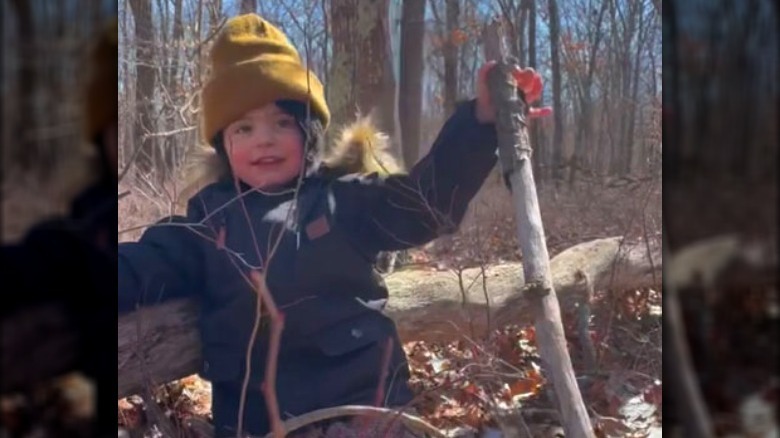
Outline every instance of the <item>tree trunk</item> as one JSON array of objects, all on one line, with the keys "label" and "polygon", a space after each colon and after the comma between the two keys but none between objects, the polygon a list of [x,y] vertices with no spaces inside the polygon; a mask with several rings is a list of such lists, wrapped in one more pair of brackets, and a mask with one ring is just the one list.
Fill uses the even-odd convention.
[{"label": "tree trunk", "polygon": [[6,145],[11,151],[10,156],[13,163],[18,165],[25,169],[31,169],[37,160],[37,146],[31,138],[31,134],[37,127],[37,121],[35,109],[35,93],[37,81],[37,71],[34,66],[37,56],[28,56],[36,46],[37,41],[30,2],[26,0],[16,0],[11,3],[17,18],[18,40],[19,44],[17,48],[19,68],[17,73],[18,85],[15,95],[17,110],[12,112],[13,128],[12,144]]},{"label": "tree trunk", "polygon": [[184,30],[182,18],[182,0],[174,0],[174,20],[173,24],[170,60],[170,66],[167,84],[168,90],[173,100],[174,105],[177,105],[178,89],[180,85],[178,82],[179,74],[179,62],[181,55],[181,50],[180,45],[183,39],[184,34]]},{"label": "tree trunk", "polygon": [[[603,129],[608,137],[608,153],[606,156],[608,163],[608,175],[614,175],[618,173],[618,146],[620,141],[622,128],[621,124],[623,119],[622,115],[620,86],[622,69],[620,65],[620,54],[615,52],[619,50],[615,48],[609,51],[609,57],[610,73],[606,79],[605,97],[604,101],[605,105],[608,109],[608,119],[607,128]],[[610,3],[610,14],[611,44],[617,45],[619,41],[619,24],[617,18],[617,3],[613,0]]]},{"label": "tree trunk", "polygon": [[[385,278],[390,296],[385,312],[395,321],[402,341],[452,341],[465,335],[475,339],[485,336],[489,330],[508,324],[533,324],[529,304],[520,292],[525,282],[521,263],[510,263],[486,268],[487,291],[476,288],[461,292],[458,279],[448,272],[399,271]],[[197,305],[194,301],[176,300],[120,316],[118,324],[118,359],[119,397],[138,393],[150,379],[156,385],[199,372],[202,361],[197,324]],[[625,242],[619,236],[579,244],[562,252],[550,261],[552,282],[564,310],[572,310],[587,297],[587,288],[578,278],[578,270],[587,274],[596,290],[610,289],[615,290],[656,287],[661,275],[660,244],[651,244],[652,263],[647,257],[647,248],[643,242]],[[470,284],[482,276],[482,268],[470,268],[462,273],[463,284]],[[490,300],[484,300],[488,291]]]},{"label": "tree trunk", "polygon": [[528,15],[528,0],[520,0],[518,5],[514,0],[499,0],[498,5],[507,26],[507,34],[510,54],[518,60],[519,65],[523,66],[527,65],[526,54],[524,44],[526,23]]},{"label": "tree trunk", "polygon": [[401,26],[399,96],[399,111],[403,160],[407,169],[416,163],[419,157],[421,137],[422,81],[424,68],[423,60],[424,22],[425,8],[426,2],[421,0],[404,0],[403,5]]},{"label": "tree trunk", "polygon": [[241,14],[255,13],[257,9],[257,5],[256,0],[241,0],[239,12]]},{"label": "tree trunk", "polygon": [[207,8],[210,26],[211,30],[215,29],[219,24],[222,17],[222,0],[207,0]]},{"label": "tree trunk", "polygon": [[[637,21],[639,8],[636,3],[629,3],[625,6],[627,10],[622,13],[623,21],[621,40],[621,44],[619,49],[620,69],[619,95],[618,99],[619,119],[618,139],[614,156],[613,172],[618,175],[624,175],[628,174],[630,155],[633,139],[629,137],[635,106],[631,99],[631,90],[633,74],[632,50],[631,43],[637,31]],[[615,5],[616,9],[621,6]]]},{"label": "tree trunk", "polygon": [[564,164],[563,159],[563,109],[561,100],[562,84],[560,61],[560,45],[559,41],[560,29],[560,22],[559,18],[557,0],[548,0],[549,15],[550,23],[550,36],[553,91],[552,89],[554,128],[552,148],[552,178],[557,186],[562,181]]},{"label": "tree trunk", "polygon": [[[627,103],[628,107],[624,114],[625,120],[624,137],[622,141],[622,156],[620,170],[620,175],[627,175],[631,173],[635,144],[634,137],[638,106],[637,102],[640,58],[642,54],[643,15],[641,5],[635,3],[629,5],[628,12],[630,19],[629,33],[626,37],[625,48],[626,68],[624,79],[624,98]],[[632,58],[632,42],[635,36],[637,48]]]},{"label": "tree trunk", "polygon": [[591,161],[587,158],[589,154],[587,148],[593,147],[592,140],[593,118],[593,109],[592,89],[593,79],[595,75],[596,61],[603,34],[602,27],[603,17],[606,10],[606,4],[608,0],[602,0],[595,22],[590,29],[593,33],[590,40],[589,57],[586,76],[581,86],[582,90],[580,105],[581,113],[574,141],[574,151],[570,171],[569,185],[573,188],[576,182],[576,173],[584,169],[593,170]]},{"label": "tree trunk", "polygon": [[331,19],[329,6],[330,0],[321,0],[320,5],[321,12],[323,19],[323,23],[325,31],[323,37],[323,41],[321,45],[321,54],[323,65],[323,74],[322,81],[327,91],[330,87],[331,82],[330,79],[330,64],[331,66],[330,58],[331,58],[329,49],[331,45],[331,33],[326,31],[331,28]]},{"label": "tree trunk", "polygon": [[457,99],[458,83],[458,71],[459,47],[456,43],[454,35],[459,26],[460,8],[460,0],[446,0],[446,34],[444,40],[444,103],[445,117],[449,117],[454,112]]},{"label": "tree trunk", "polygon": [[146,136],[153,132],[155,125],[152,116],[152,100],[155,93],[155,73],[153,67],[153,28],[150,2],[145,0],[131,0],[130,3],[135,23],[136,86],[135,91],[136,113],[133,143],[135,147],[140,147],[141,151],[135,164],[142,173],[151,172],[155,165],[154,141]]},{"label": "tree trunk", "polygon": [[[201,89],[203,84],[203,73],[205,69],[204,56],[204,48],[199,44],[197,48],[197,65],[195,69],[195,79],[196,89]],[[198,0],[196,12],[195,34],[198,41],[201,41],[203,37],[203,0]]]},{"label": "tree trunk", "polygon": [[626,139],[626,156],[623,170],[624,174],[631,174],[635,162],[636,149],[641,143],[635,140],[638,114],[639,83],[640,79],[641,58],[643,53],[645,29],[644,22],[644,15],[641,7],[637,12],[638,16],[637,49],[634,55],[634,64],[632,70],[632,85],[630,97],[630,109]]},{"label": "tree trunk", "polygon": [[[174,14],[172,34],[170,70],[167,91],[171,99],[170,104],[175,108],[179,108],[183,101],[184,93],[184,74],[179,70],[187,70],[181,63],[183,49],[181,45],[184,38],[184,29],[182,15],[182,0],[174,0]],[[172,175],[182,160],[181,155],[189,148],[181,143],[182,138],[178,137],[169,137],[166,142],[167,156]],[[178,128],[182,125],[182,120],[175,115],[171,118],[168,130],[171,131]]]},{"label": "tree trunk", "polygon": [[519,13],[520,14],[517,34],[516,36],[517,40],[517,58],[520,65],[523,66],[527,65],[527,53],[525,40],[527,21],[528,21],[529,11],[528,0],[520,0]]},{"label": "tree trunk", "polygon": [[358,112],[364,115],[374,112],[380,129],[394,138],[395,118],[395,87],[387,21],[388,17],[389,0],[332,0],[331,5],[331,17],[339,17],[339,20],[330,20],[333,45],[333,54],[328,95],[334,125],[341,125],[351,122]]}]

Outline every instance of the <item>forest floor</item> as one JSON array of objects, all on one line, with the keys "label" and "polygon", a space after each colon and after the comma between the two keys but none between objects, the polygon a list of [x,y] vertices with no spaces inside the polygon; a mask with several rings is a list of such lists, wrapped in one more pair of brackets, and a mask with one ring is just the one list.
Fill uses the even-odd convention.
[{"label": "forest floor", "polygon": [[[510,325],[493,331],[487,339],[474,339],[466,336],[447,342],[410,342],[403,345],[408,357],[412,373],[411,387],[417,396],[414,405],[419,415],[438,428],[451,432],[479,432],[479,436],[492,436],[509,423],[525,424],[533,437],[556,437],[561,425],[551,383],[546,377],[536,345],[534,327]],[[598,292],[592,307],[591,338],[597,350],[597,369],[586,369],[580,342],[576,336],[567,336],[569,349],[585,403],[598,437],[633,437],[660,436],[662,388],[661,371],[661,294],[652,290]],[[195,417],[210,421],[210,384],[196,376],[191,376],[160,388],[156,391],[157,403],[187,435],[187,426]],[[130,397],[119,401],[118,423],[131,430],[142,430],[148,426],[143,401],[138,397]],[[564,314],[563,319],[567,333],[576,333],[574,314]],[[519,408],[522,416],[507,419],[506,413]]]}]

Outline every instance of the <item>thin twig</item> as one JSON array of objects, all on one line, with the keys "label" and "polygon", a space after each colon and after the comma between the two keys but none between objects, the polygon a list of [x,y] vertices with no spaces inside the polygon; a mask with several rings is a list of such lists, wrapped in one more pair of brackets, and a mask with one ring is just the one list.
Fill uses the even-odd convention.
[{"label": "thin twig", "polygon": [[270,419],[274,438],[284,438],[285,434],[285,424],[281,421],[280,412],[276,391],[276,376],[281,335],[284,327],[284,316],[276,307],[268,289],[266,284],[265,275],[257,271],[254,271],[250,274],[257,287],[257,292],[260,298],[266,301],[271,322],[271,330],[269,348],[265,373],[265,378],[263,389]]},{"label": "thin twig", "polygon": [[484,263],[480,263],[480,269],[482,280],[482,289],[486,304],[487,329],[486,330],[488,338],[491,332],[492,328],[491,313],[491,305],[489,295],[487,289],[487,279],[485,265]]},{"label": "thin twig", "polygon": [[[250,231],[260,265],[264,272],[254,269],[250,274],[254,290],[256,291],[258,303],[256,309],[255,322],[247,349],[246,358],[247,365],[242,386],[238,416],[238,431],[239,437],[243,432],[243,421],[245,405],[252,368],[252,350],[259,331],[262,307],[259,301],[264,300],[271,320],[271,337],[266,364],[263,391],[273,432],[280,438],[284,437],[284,427],[280,415],[280,411],[276,394],[276,372],[280,339],[284,324],[283,315],[278,309],[265,281],[265,275],[284,234],[281,229],[272,245],[272,238],[270,230],[267,241],[269,245],[267,256],[264,264],[263,259],[245,201],[241,198],[241,205],[248,227]],[[297,201],[305,170],[302,166],[299,172],[297,185],[294,191],[293,206],[297,205]],[[291,220],[294,209],[289,209],[285,221]],[[235,186],[240,194],[239,183],[236,177]]]}]

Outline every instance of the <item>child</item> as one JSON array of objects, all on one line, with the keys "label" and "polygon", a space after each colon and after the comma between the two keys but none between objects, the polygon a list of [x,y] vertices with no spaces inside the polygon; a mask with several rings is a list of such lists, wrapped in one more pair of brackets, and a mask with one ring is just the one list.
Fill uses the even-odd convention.
[{"label": "child", "polygon": [[[320,81],[303,67],[299,56],[282,32],[254,13],[229,19],[211,50],[212,76],[202,91],[202,135],[212,146],[211,173],[217,179],[190,198],[186,217],[170,217],[147,230],[138,242],[119,245],[119,312],[133,310],[139,302],[152,303],[176,297],[197,296],[201,303],[200,325],[204,359],[201,375],[213,383],[213,415],[217,437],[236,436],[245,358],[255,317],[257,295],[247,280],[251,270],[263,270],[269,290],[285,319],[275,386],[283,419],[321,408],[346,404],[373,405],[380,386],[384,395],[381,405],[402,407],[413,399],[407,385],[409,372],[393,321],[380,311],[389,294],[372,266],[378,252],[415,247],[456,229],[474,195],[496,163],[496,138],[493,111],[487,99],[483,71],[479,84],[480,99],[462,104],[447,122],[428,155],[406,174],[358,173],[344,175],[334,157],[350,155],[339,151],[326,158],[322,138],[331,118]],[[248,394],[243,420],[244,432],[263,436],[270,427],[262,390],[265,363],[269,345],[268,322],[263,322],[253,350]],[[541,94],[541,79],[531,70],[518,72],[519,83],[531,102]],[[343,142],[369,151],[375,135],[358,135]],[[390,345],[390,362],[382,364],[386,345]],[[380,382],[385,367],[387,379]]]}]

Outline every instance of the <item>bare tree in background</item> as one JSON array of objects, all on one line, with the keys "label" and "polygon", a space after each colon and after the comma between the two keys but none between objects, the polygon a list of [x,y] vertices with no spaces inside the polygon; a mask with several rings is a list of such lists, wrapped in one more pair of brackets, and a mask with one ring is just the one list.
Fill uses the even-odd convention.
[{"label": "bare tree in background", "polygon": [[333,51],[328,97],[335,125],[343,124],[354,119],[356,111],[365,114],[376,110],[379,128],[393,137],[395,123],[394,119],[395,85],[392,68],[387,20],[388,14],[389,0],[331,0],[331,17],[340,17],[330,21]]},{"label": "bare tree in background", "polygon": [[[777,209],[761,199],[776,197],[774,178],[777,173],[778,103],[777,3],[767,0],[733,3],[722,0],[708,3],[695,11],[701,22],[694,22],[688,19],[694,12],[688,2],[664,0],[664,130],[664,186],[676,187],[669,199],[680,210],[679,221],[669,220],[668,229],[670,244],[675,249],[693,241],[736,229],[751,235],[776,229]],[[735,195],[741,181],[749,188],[750,196]]]},{"label": "bare tree in background", "polygon": [[631,142],[627,139],[630,133],[635,105],[631,98],[632,91],[634,41],[638,33],[639,21],[639,13],[642,9],[630,1],[626,4],[610,1],[609,6],[610,49],[610,73],[608,77],[608,89],[605,95],[605,102],[611,107],[606,114],[613,129],[607,137],[609,141],[608,166],[608,173],[615,175],[625,175],[629,173],[631,157]]},{"label": "bare tree in background", "polygon": [[[18,60],[19,66],[18,85],[16,97],[18,104],[18,112],[14,115],[18,119],[11,125],[16,129],[8,129],[13,133],[13,141],[19,144],[9,156],[10,160],[17,162],[25,169],[30,168],[36,160],[35,154],[36,148],[32,146],[29,133],[30,128],[36,125],[33,98],[37,83],[37,71],[32,63],[38,58],[31,56],[20,56]],[[15,0],[10,3],[16,16],[17,30],[21,44],[20,50],[24,52],[35,46],[37,40],[32,17],[31,2],[24,0]]]},{"label": "bare tree in background", "polygon": [[603,0],[591,10],[591,1],[580,10],[580,16],[584,16],[586,23],[586,42],[583,46],[575,46],[573,42],[563,49],[563,56],[568,59],[567,65],[576,67],[569,70],[569,77],[572,82],[579,108],[579,117],[576,127],[571,165],[569,169],[569,185],[573,188],[575,184],[577,172],[586,169],[591,170],[591,164],[588,159],[589,154],[587,149],[592,143],[591,138],[593,126],[592,114],[593,110],[592,91],[596,67],[596,63],[603,38],[603,20],[608,0]]},{"label": "bare tree in background", "polygon": [[622,34],[621,61],[624,67],[621,71],[621,95],[625,100],[627,108],[620,111],[620,140],[613,156],[613,172],[619,175],[625,175],[630,174],[633,151],[633,133],[635,124],[636,104],[636,97],[638,73],[638,57],[642,50],[635,50],[641,46],[641,33],[642,21],[641,4],[629,1],[623,24],[625,30]]},{"label": "bare tree in background", "polygon": [[447,35],[444,41],[444,105],[445,115],[451,115],[454,111],[457,99],[458,81],[458,60],[459,48],[455,38],[455,33],[459,26],[460,8],[460,0],[446,0],[446,29]]},{"label": "bare tree in background", "polygon": [[155,160],[154,140],[147,135],[155,131],[155,125],[152,116],[152,105],[155,92],[156,78],[153,66],[154,61],[153,54],[153,31],[151,2],[143,0],[130,0],[135,26],[134,36],[135,40],[136,92],[135,99],[137,107],[134,122],[135,138],[138,143],[134,147],[139,147],[140,151],[136,163],[138,170],[143,173],[150,173],[154,166]]},{"label": "bare tree in background", "polygon": [[[559,0],[543,3],[533,0],[437,0],[401,2],[400,53],[390,53],[389,0],[360,1],[356,0],[282,0],[278,2],[239,1],[225,5],[224,0],[162,0],[150,3],[151,27],[141,26],[144,16],[124,18],[123,29],[130,29],[122,62],[122,105],[140,105],[123,115],[134,124],[120,127],[124,161],[140,146],[139,173],[149,175],[143,164],[145,157],[164,179],[175,178],[189,151],[197,139],[198,93],[209,67],[206,62],[209,47],[227,15],[246,12],[255,7],[258,13],[283,28],[306,61],[324,82],[335,128],[352,120],[356,112],[376,111],[378,126],[390,135],[408,167],[416,161],[459,98],[473,96],[474,75],[482,62],[479,37],[473,30],[498,13],[508,23],[510,48],[523,64],[536,69],[545,77],[544,100],[552,101],[556,115],[530,127],[539,186],[553,178],[568,178],[570,185],[593,174],[601,177],[638,172],[661,140],[651,140],[660,114],[660,83],[655,53],[660,47],[657,12],[651,2],[628,3],[609,0]],[[392,59],[400,60],[399,92],[395,101]],[[119,8],[134,12],[141,2],[134,0],[122,3]],[[401,132],[395,132],[397,116]],[[431,20],[425,20],[428,5]],[[155,84],[149,96],[148,83]],[[139,110],[150,107],[150,115]]]},{"label": "bare tree in background", "polygon": [[552,79],[552,89],[554,128],[552,147],[552,178],[556,185],[560,183],[563,177],[564,156],[563,153],[563,135],[564,127],[563,122],[562,87],[562,83],[560,63],[560,24],[557,0],[548,0],[548,6],[550,26],[550,41],[551,57]]},{"label": "bare tree in background", "polygon": [[422,84],[424,67],[423,58],[424,22],[426,0],[403,0],[401,31],[400,74],[399,83],[399,120],[401,131],[401,142],[404,162],[407,168],[418,161],[421,138]]},{"label": "bare tree in background", "polygon": [[519,61],[519,65],[523,66],[527,65],[527,54],[525,40],[525,35],[531,1],[529,0],[499,0],[498,5],[507,27],[508,38],[510,53],[513,56]]},{"label": "bare tree in background", "polygon": [[[81,126],[84,75],[82,71],[91,34],[116,8],[112,0],[74,0],[68,3],[42,0],[7,0],[3,5],[2,21],[3,49],[2,77],[3,81],[2,146],[4,174],[28,173],[41,183],[49,183],[60,177],[58,170],[65,168],[74,169],[75,161],[83,161],[83,157],[77,151],[83,142]],[[58,191],[64,181],[57,181]],[[78,184],[74,175],[74,191]]]},{"label": "bare tree in background", "polygon": [[211,28],[216,28],[218,25],[222,16],[222,11],[223,7],[222,4],[222,0],[211,0],[206,3],[209,17],[209,23]]},{"label": "bare tree in background", "polygon": [[240,14],[254,13],[257,9],[257,4],[256,0],[241,0],[240,7],[239,12],[240,10]]}]

